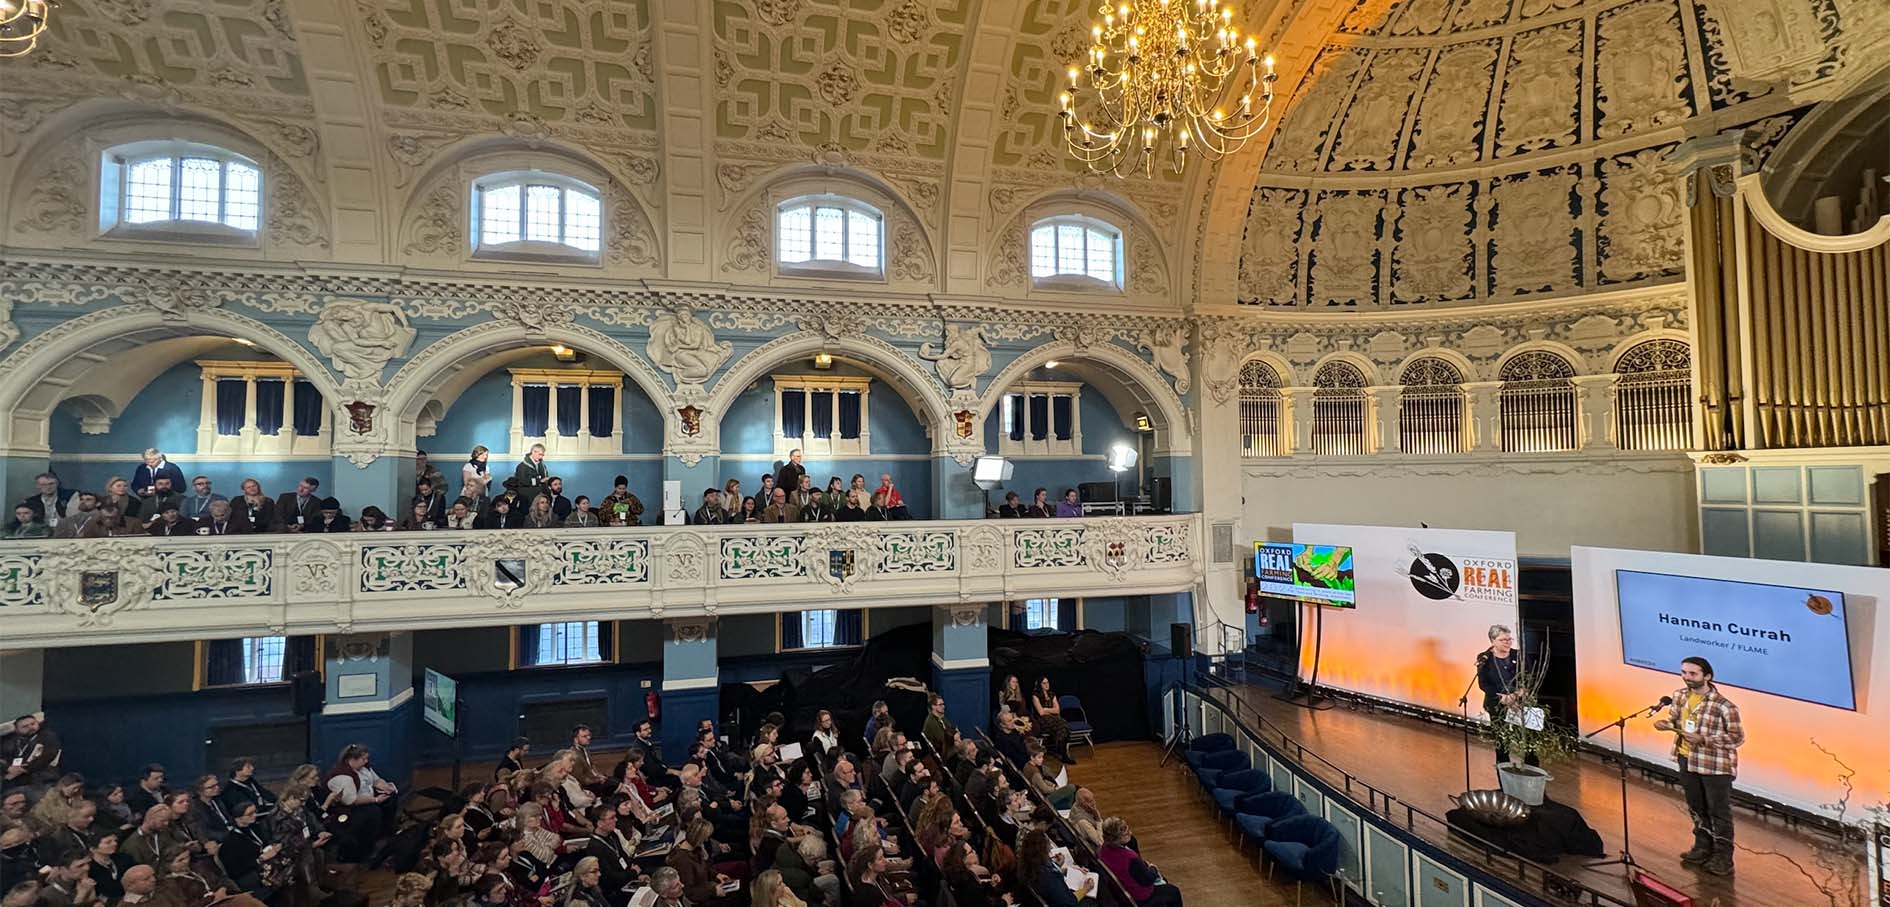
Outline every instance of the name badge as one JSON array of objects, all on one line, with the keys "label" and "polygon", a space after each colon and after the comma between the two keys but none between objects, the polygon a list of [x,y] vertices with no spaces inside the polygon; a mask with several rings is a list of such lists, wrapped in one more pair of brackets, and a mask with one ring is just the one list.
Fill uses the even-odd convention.
[{"label": "name badge", "polygon": [[1684,723],[1684,729],[1686,733],[1698,733],[1698,721],[1690,716]]}]

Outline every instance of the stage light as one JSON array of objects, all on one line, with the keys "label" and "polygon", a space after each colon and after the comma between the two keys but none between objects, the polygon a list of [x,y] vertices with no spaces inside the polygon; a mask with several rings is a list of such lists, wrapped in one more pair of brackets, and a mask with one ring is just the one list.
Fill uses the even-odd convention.
[{"label": "stage light", "polygon": [[1118,473],[1129,470],[1135,466],[1137,459],[1137,452],[1135,448],[1127,444],[1117,443],[1110,450],[1107,465],[1110,470]]},{"label": "stage light", "polygon": [[973,463],[973,480],[978,487],[986,491],[993,490],[1012,479],[1014,472],[1014,464],[1005,457],[997,456],[980,456]]},{"label": "stage light", "polygon": [[550,349],[557,360],[563,362],[574,362],[577,358],[577,353],[574,349],[561,345],[553,345]]},{"label": "stage light", "polygon": [[1152,421],[1146,413],[1137,412],[1133,417],[1136,431],[1146,433],[1153,431]]},{"label": "stage light", "polygon": [[813,364],[816,369],[828,369],[832,367],[834,361],[832,355],[826,352],[816,353],[813,359]]}]

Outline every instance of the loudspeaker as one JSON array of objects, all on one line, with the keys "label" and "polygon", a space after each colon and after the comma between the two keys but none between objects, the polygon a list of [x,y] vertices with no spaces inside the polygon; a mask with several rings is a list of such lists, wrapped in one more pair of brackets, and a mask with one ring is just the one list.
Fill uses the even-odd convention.
[{"label": "loudspeaker", "polygon": [[1186,623],[1176,622],[1171,624],[1171,651],[1175,656],[1192,656],[1191,627]]},{"label": "loudspeaker", "polygon": [[325,683],[320,673],[316,671],[299,671],[291,677],[293,713],[298,716],[305,716],[319,712],[323,707],[325,699]]}]

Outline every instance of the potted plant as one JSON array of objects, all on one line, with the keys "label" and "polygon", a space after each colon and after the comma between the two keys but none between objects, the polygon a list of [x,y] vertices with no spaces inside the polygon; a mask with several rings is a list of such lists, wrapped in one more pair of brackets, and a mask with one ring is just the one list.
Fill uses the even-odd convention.
[{"label": "potted plant", "polygon": [[[1576,741],[1572,730],[1549,716],[1547,710],[1540,705],[1537,694],[1542,678],[1541,672],[1525,670],[1517,676],[1516,697],[1505,715],[1493,715],[1483,734],[1499,748],[1511,754],[1512,761],[1497,764],[1497,772],[1501,790],[1531,806],[1542,804],[1546,785],[1554,776],[1543,768],[1572,756]],[[1527,754],[1534,754],[1538,765],[1532,766],[1516,760]]]}]

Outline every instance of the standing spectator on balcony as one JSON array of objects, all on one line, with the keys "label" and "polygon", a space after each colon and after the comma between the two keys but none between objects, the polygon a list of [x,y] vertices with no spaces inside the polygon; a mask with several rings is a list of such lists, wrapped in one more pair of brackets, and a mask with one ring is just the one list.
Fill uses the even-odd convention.
[{"label": "standing spectator on balcony", "polygon": [[320,480],[312,476],[301,479],[295,492],[282,494],[276,501],[276,512],[283,530],[292,532],[313,531],[320,518],[322,499],[316,495],[320,487]]},{"label": "standing spectator on balcony", "polygon": [[398,531],[428,531],[436,528],[441,524],[435,522],[426,504],[416,501],[412,506],[409,515],[402,520],[398,526]]},{"label": "standing spectator on balcony", "polygon": [[550,497],[552,511],[558,523],[562,523],[571,513],[573,506],[571,500],[562,495],[564,482],[561,477],[553,476],[546,480],[545,493]]},{"label": "standing spectator on balcony", "polygon": [[508,493],[492,499],[486,512],[482,514],[479,528],[488,529],[515,529],[524,527],[524,514],[514,510],[515,497]]},{"label": "standing spectator on balcony", "polygon": [[207,476],[199,475],[192,479],[192,492],[184,497],[182,512],[185,518],[194,522],[200,521],[210,513],[210,503],[221,500],[228,501],[225,496],[214,493],[212,489],[212,482]]},{"label": "standing spectator on balcony", "polygon": [[131,493],[128,481],[122,477],[114,476],[106,484],[105,496],[100,500],[101,505],[109,503],[116,506],[121,517],[131,520],[140,516],[141,499]]},{"label": "standing spectator on balcony", "polygon": [[803,463],[803,452],[799,449],[792,449],[789,454],[788,460],[777,471],[774,478],[774,487],[783,489],[791,494],[802,487],[802,479],[807,475]]},{"label": "standing spectator on balcony", "polygon": [[35,476],[36,494],[25,499],[21,503],[34,509],[39,514],[39,522],[44,523],[49,530],[57,528],[61,520],[69,514],[73,504],[74,492],[61,487],[59,479],[54,473],[45,472]]},{"label": "standing spectator on balcony", "polygon": [[1032,518],[1045,519],[1053,517],[1055,513],[1055,506],[1048,499],[1047,489],[1039,487],[1034,491],[1032,504],[1027,507],[1024,514],[1025,518]]},{"label": "standing spectator on balcony", "polygon": [[252,478],[245,478],[241,484],[242,496],[232,503],[237,513],[249,527],[249,531],[256,533],[274,532],[279,530],[280,522],[275,503],[264,494],[259,482]]},{"label": "standing spectator on balcony", "polygon": [[453,530],[466,530],[478,528],[479,516],[475,513],[469,500],[463,497],[454,501],[449,509],[446,521],[445,528]]},{"label": "standing spectator on balcony", "polygon": [[48,728],[38,716],[29,714],[15,718],[11,732],[0,738],[0,765],[4,765],[4,788],[10,793],[25,788],[31,793],[50,785],[58,774],[62,751],[58,735]]},{"label": "standing spectator on balcony", "polygon": [[778,486],[773,489],[771,501],[762,514],[759,521],[765,524],[792,523],[799,521],[799,509],[790,502],[785,492]]},{"label": "standing spectator on balcony", "polygon": [[444,496],[446,487],[445,477],[440,469],[430,462],[429,456],[425,450],[417,450],[415,457],[416,488],[419,482],[426,482],[430,484],[434,491]]},{"label": "standing spectator on balcony", "polygon": [[448,503],[442,485],[434,483],[430,478],[420,478],[416,484],[416,493],[411,502],[413,506],[425,508],[427,520],[433,522],[436,526],[444,523]]},{"label": "standing spectator on balcony", "polygon": [[15,507],[15,520],[7,526],[6,539],[40,539],[53,537],[54,532],[40,518],[40,514],[28,503],[23,502]]},{"label": "standing spectator on balcony", "polygon": [[470,509],[476,512],[483,512],[487,501],[488,491],[491,481],[491,475],[488,469],[489,449],[483,445],[476,445],[470,453],[468,461],[461,468],[462,479],[460,498],[469,502]]},{"label": "standing spectator on balcony", "polygon": [[157,480],[161,477],[169,477],[172,489],[180,489],[184,483],[184,477],[179,467],[169,462],[157,448],[153,447],[144,451],[142,464],[134,470],[131,485],[132,491],[140,497],[149,498],[157,492]]},{"label": "standing spectator on balcony", "polygon": [[524,528],[539,529],[556,528],[561,523],[553,509],[552,500],[548,492],[539,494],[533,498],[524,522]]},{"label": "standing spectator on balcony", "polygon": [[209,504],[209,511],[197,521],[198,534],[215,536],[239,534],[246,534],[248,530],[233,514],[230,503],[224,499],[219,499]]},{"label": "standing spectator on balcony", "polygon": [[704,490],[702,497],[702,504],[691,517],[691,522],[700,525],[720,525],[726,522],[727,511],[723,508],[720,498],[720,492],[712,486]]},{"label": "standing spectator on balcony", "polygon": [[1055,516],[1059,518],[1078,517],[1083,517],[1082,507],[1079,502],[1078,493],[1075,488],[1067,488],[1063,494],[1062,500],[1057,504]]},{"label": "standing spectator on balcony", "polygon": [[330,533],[350,532],[353,528],[351,521],[342,511],[340,502],[332,496],[321,499],[315,525],[303,531]]},{"label": "standing spectator on balcony", "polygon": [[158,477],[155,481],[155,492],[143,500],[143,512],[147,517],[147,523],[154,523],[160,518],[166,505],[177,507],[181,513],[182,503],[182,495],[171,485],[171,479],[167,475]]},{"label": "standing spectator on balcony", "polygon": [[1021,503],[1021,499],[1016,491],[1008,491],[1004,497],[1004,502],[998,509],[997,514],[998,518],[1022,518],[1026,516],[1026,509]]},{"label": "standing spectator on balcony", "polygon": [[195,525],[182,520],[180,506],[176,500],[170,500],[161,505],[158,518],[152,522],[147,531],[149,535],[160,537],[182,536],[194,534]]},{"label": "standing spectator on balcony", "polygon": [[73,508],[70,513],[53,531],[53,537],[63,539],[78,538],[83,530],[95,520],[98,515],[98,498],[93,492],[82,491],[75,494]]},{"label": "standing spectator on balcony", "polygon": [[546,449],[543,444],[533,444],[515,468],[512,476],[503,483],[507,490],[513,492],[522,500],[530,500],[543,490],[549,477],[548,468],[545,463]]},{"label": "standing spectator on balcony", "polygon": [[619,475],[613,479],[614,491],[605,498],[600,506],[603,521],[608,525],[621,526],[633,526],[640,525],[644,507],[638,498],[629,491],[627,476]]},{"label": "standing spectator on balcony", "polygon": [[593,528],[600,525],[597,514],[591,509],[591,501],[587,495],[578,495],[575,499],[572,511],[564,520],[563,525],[569,528]]}]

